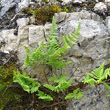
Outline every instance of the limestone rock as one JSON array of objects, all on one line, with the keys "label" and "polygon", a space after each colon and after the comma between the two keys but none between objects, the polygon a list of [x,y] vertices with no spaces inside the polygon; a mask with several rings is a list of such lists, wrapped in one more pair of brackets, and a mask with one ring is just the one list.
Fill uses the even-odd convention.
[{"label": "limestone rock", "polygon": [[2,17],[7,11],[16,6],[17,6],[17,4],[21,1],[19,0],[1,0],[1,4],[2,8],[0,12],[0,17]]},{"label": "limestone rock", "polygon": [[67,4],[68,3],[72,1],[73,0],[63,0],[63,2]]},{"label": "limestone rock", "polygon": [[105,0],[105,3],[108,5],[106,6],[110,6],[110,0]]},{"label": "limestone rock", "polygon": [[44,32],[45,36],[43,37],[47,38],[49,36],[52,26],[52,24],[50,24],[46,23],[44,26]]},{"label": "limestone rock", "polygon": [[15,50],[16,51],[17,50],[17,46],[18,46],[16,42],[17,40],[17,36],[14,35],[13,32],[14,34],[14,29],[10,29],[12,30],[3,30],[2,32],[2,36],[3,40],[5,43],[5,45],[0,49],[3,51],[10,51]]},{"label": "limestone rock", "polygon": [[66,110],[109,110],[110,106],[109,101],[109,99],[105,97],[104,91],[105,91],[103,86],[101,85],[96,88],[88,87],[89,88],[85,87],[87,88],[86,91],[84,89],[84,97],[82,99],[76,100],[72,100]]},{"label": "limestone rock", "polygon": [[6,6],[5,6],[1,9],[0,16],[1,17],[10,9],[16,6],[16,4],[14,3],[10,3],[12,4],[6,4]]},{"label": "limestone rock", "polygon": [[107,6],[102,2],[100,2],[96,4],[94,8],[95,11],[101,11],[102,12],[107,10]]},{"label": "limestone rock", "polygon": [[101,21],[101,20],[100,16],[94,13],[91,13],[91,19],[93,19],[95,21]]},{"label": "limestone rock", "polygon": [[56,23],[59,23],[65,20],[67,13],[65,12],[61,12],[59,13],[55,13],[54,17],[55,16]]},{"label": "limestone rock", "polygon": [[106,25],[108,29],[109,35],[110,33],[110,17],[109,15],[106,19]]},{"label": "limestone rock", "polygon": [[28,25],[29,21],[29,18],[19,18],[17,21],[17,25],[20,27],[22,27]]},{"label": "limestone rock", "polygon": [[17,51],[18,55],[18,58],[20,63],[23,64],[24,61],[26,56],[26,50],[24,49],[24,45],[25,46],[29,47],[29,40],[28,42],[29,36],[29,26],[24,26],[26,27],[19,27],[18,32],[18,37],[17,41],[18,47],[18,53]]},{"label": "limestone rock", "polygon": [[74,0],[74,3],[79,3],[86,2],[86,0]]},{"label": "limestone rock", "polygon": [[[110,54],[110,49],[107,47],[110,41],[108,35],[109,35],[107,29],[104,24],[97,21],[92,20],[88,20],[84,19],[82,20],[72,20],[64,23],[59,26],[59,28],[60,36],[64,35],[68,35],[69,33],[73,33],[77,27],[80,21],[81,25],[80,30],[80,34],[78,42],[78,45],[73,46],[71,50],[72,51],[67,54],[70,56],[70,60],[72,60],[72,67],[77,68],[77,71],[73,72],[75,71],[71,68],[70,69],[72,75],[73,73],[76,76],[80,75],[79,76],[91,71],[102,64],[102,63],[107,61],[108,57],[109,52]],[[70,72],[66,71],[65,73],[70,73]],[[75,51],[76,53],[76,54],[74,53]]]},{"label": "limestone rock", "polygon": [[79,12],[68,13],[67,12],[65,21],[75,20],[86,19],[91,19],[92,14],[89,12],[85,10],[83,10]]},{"label": "limestone rock", "polygon": [[43,26],[37,26],[33,25],[29,27],[29,45],[33,47],[40,45],[41,41],[44,40],[44,31]]},{"label": "limestone rock", "polygon": [[[29,43],[28,40],[24,40],[23,42],[20,42],[17,50],[17,54],[19,62],[19,63],[23,65],[24,61],[26,57],[26,51],[24,47],[24,46],[29,47]],[[28,70],[28,72],[29,72],[29,71]]]},{"label": "limestone rock", "polygon": [[24,8],[27,8],[29,6],[30,2],[30,0],[22,0],[18,5],[19,11]]}]

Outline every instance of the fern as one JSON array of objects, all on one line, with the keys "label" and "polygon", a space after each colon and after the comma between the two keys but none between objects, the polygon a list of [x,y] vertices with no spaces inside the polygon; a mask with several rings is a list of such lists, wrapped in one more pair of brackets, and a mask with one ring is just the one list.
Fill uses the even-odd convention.
[{"label": "fern", "polygon": [[39,99],[42,99],[46,101],[52,101],[54,99],[49,95],[48,95],[43,92],[39,90],[37,95]]},{"label": "fern", "polygon": [[110,68],[107,68],[104,72],[104,62],[100,67],[95,70],[94,69],[91,73],[87,73],[87,76],[82,78],[85,79],[83,81],[84,83],[88,83],[89,84],[93,87],[95,87],[94,83],[99,84],[99,83],[103,83],[103,80],[108,78],[110,75]]},{"label": "fern", "polygon": [[[109,79],[107,78],[110,77],[110,68],[108,68],[104,70],[104,62],[100,67],[95,70],[94,69],[91,73],[87,73],[87,76],[82,78],[84,78],[84,80],[82,82],[90,84],[92,87],[95,87],[95,83],[98,84],[103,84],[108,92],[110,93],[110,85],[109,85],[103,81],[107,80],[105,79]],[[110,97],[110,95],[107,95],[107,97]]]},{"label": "fern", "polygon": [[68,93],[70,94],[66,95],[65,99],[74,99],[72,98],[76,99],[79,99],[83,97],[84,96],[82,92],[79,92],[79,89],[81,88],[77,88],[77,89],[72,92],[74,93]]},{"label": "fern", "polygon": [[74,34],[70,34],[67,36],[63,36],[63,46],[61,46],[57,40],[58,38],[58,34],[56,24],[54,17],[53,16],[52,25],[52,31],[51,29],[50,35],[47,39],[47,45],[44,45],[44,41],[41,42],[40,46],[36,49],[35,49],[31,52],[26,46],[25,48],[27,52],[27,56],[24,63],[24,67],[29,66],[30,66],[34,65],[35,61],[41,62],[41,63],[50,65],[54,68],[59,69],[63,68],[68,64],[71,62],[66,62],[62,56],[64,55],[69,48],[71,48],[71,45],[76,44],[75,42],[76,42],[78,37],[77,36],[79,35],[80,23],[77,29]]},{"label": "fern", "polygon": [[[64,36],[62,36],[63,44],[61,45],[58,41],[58,34],[56,24],[54,17],[53,16],[52,25],[52,29],[50,33],[50,34],[46,40],[47,42],[45,45],[43,40],[38,48],[31,51],[30,50],[28,47],[24,47],[27,53],[27,55],[23,66],[25,67],[29,66],[33,66],[34,65],[36,61],[41,64],[44,64],[49,65],[53,68],[57,69],[61,69],[63,68],[70,63],[72,62],[68,61],[67,63],[63,57],[63,55],[65,55],[67,50],[71,48],[72,45],[76,44],[76,42],[78,38],[77,36],[79,35],[80,24],[79,23],[78,27],[74,33],[75,34],[71,34]],[[39,82],[37,82],[32,78],[29,77],[29,76],[22,74],[18,71],[14,73],[14,78],[13,76],[14,82],[16,82],[24,89],[22,90],[29,92],[27,93],[32,93],[37,92],[36,96],[37,95],[39,99],[42,99],[46,101],[51,101],[54,99],[49,95],[47,94],[42,91],[39,90],[40,85],[41,86]],[[66,80],[68,75],[64,75],[66,74],[59,76],[55,77],[51,77],[48,81],[51,81],[55,83],[53,85],[49,84],[45,84],[44,86],[52,91],[57,92],[57,93],[66,91],[66,89],[70,87],[72,83],[73,79],[72,77],[70,80]],[[73,97],[76,99],[79,99],[82,95],[82,93],[77,91],[79,91],[79,89],[77,89],[75,93],[75,89],[71,94],[76,95],[76,94],[78,95]],[[67,98],[68,100],[68,95]]]},{"label": "fern", "polygon": [[13,82],[17,82],[23,89],[25,91],[29,93],[33,93],[37,91],[38,91],[39,87],[41,86],[39,82],[37,82],[32,78],[31,78],[25,74],[21,74],[19,71],[15,72],[14,70]]},{"label": "fern", "polygon": [[46,84],[43,86],[51,90],[52,91],[59,93],[60,91],[63,92],[68,88],[70,87],[73,80],[72,77],[70,80],[66,81],[67,75],[65,74],[63,75],[62,75],[58,77],[52,77],[48,80],[50,81],[54,81],[53,82],[58,84],[56,86],[48,84]]}]

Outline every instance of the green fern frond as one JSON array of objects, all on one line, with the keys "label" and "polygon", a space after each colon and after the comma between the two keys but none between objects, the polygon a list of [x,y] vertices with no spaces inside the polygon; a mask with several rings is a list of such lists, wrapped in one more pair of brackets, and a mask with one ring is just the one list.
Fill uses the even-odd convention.
[{"label": "green fern frond", "polygon": [[93,87],[95,87],[94,82],[95,84],[95,80],[92,78],[90,72],[89,74],[88,72],[86,77],[83,77],[83,81],[81,81],[85,84],[88,83],[89,84]]},{"label": "green fern frond", "polygon": [[69,34],[69,35],[65,37],[65,36],[62,37],[63,41],[63,46],[61,46],[57,40],[58,39],[58,35],[55,19],[53,16],[52,24],[52,28],[50,34],[50,35],[47,39],[47,44],[44,45],[44,41],[41,42],[40,46],[36,49],[35,49],[31,52],[26,46],[25,48],[27,52],[27,56],[24,63],[24,67],[29,66],[30,66],[34,65],[35,61],[40,62],[44,64],[47,64],[52,66],[53,68],[60,69],[64,67],[68,64],[71,62],[65,62],[64,58],[61,56],[65,55],[66,51],[72,47],[70,46],[77,43],[74,42],[76,42],[78,37],[76,36],[79,35],[80,23],[77,29],[74,34]]},{"label": "green fern frond", "polygon": [[56,90],[55,89],[55,86],[47,84],[46,84],[43,86],[51,90],[52,91]]},{"label": "green fern frond", "polygon": [[103,82],[104,86],[105,86],[106,90],[110,92],[110,85],[107,84]]},{"label": "green fern frond", "polygon": [[14,71],[13,82],[15,82],[19,84],[23,89],[25,91],[29,93],[33,93],[37,91],[38,91],[39,87],[41,86],[39,82],[36,82],[32,77],[31,79],[28,75],[22,74],[18,71],[16,71],[18,72]]},{"label": "green fern frond", "polygon": [[63,92],[68,88],[70,87],[73,80],[73,78],[71,78],[71,79],[67,81],[66,78],[67,80],[67,74],[62,75],[57,77],[53,77],[49,78],[49,81],[53,81],[53,82],[58,84],[55,86],[48,84],[47,84],[43,86],[55,92],[59,93],[60,91]]},{"label": "green fern frond", "polygon": [[70,34],[66,36],[63,36],[63,41],[64,45],[68,46],[67,47],[67,49],[71,48],[70,44],[71,45],[76,44],[77,39],[79,34],[80,27],[80,23],[78,26],[78,27],[74,33],[75,34]]},{"label": "green fern frond", "polygon": [[82,82],[90,84],[92,87],[95,87],[94,83],[99,84],[101,83],[105,85],[103,82],[105,78],[106,80],[109,76],[110,78],[110,68],[107,68],[104,72],[104,62],[100,67],[94,70],[90,73],[87,73],[87,76],[82,78],[84,79]]},{"label": "green fern frond", "polygon": [[104,73],[103,75],[104,71],[104,62],[100,67],[96,69],[91,72],[92,73],[94,78],[97,79],[102,78],[103,81],[104,77]]},{"label": "green fern frond", "polygon": [[39,90],[37,95],[39,99],[42,99],[46,101],[52,101],[53,99],[50,95],[46,94],[43,92]]},{"label": "green fern frond", "polygon": [[83,97],[84,96],[82,92],[79,92],[80,88],[78,88],[74,90],[73,93],[68,93],[70,94],[66,95],[65,99],[74,99],[72,98],[76,99],[79,99]]},{"label": "green fern frond", "polygon": [[67,80],[66,79],[68,75],[69,74],[63,74],[63,75],[55,77],[48,78],[50,79],[47,81],[52,81],[56,83],[58,83],[63,80]]}]

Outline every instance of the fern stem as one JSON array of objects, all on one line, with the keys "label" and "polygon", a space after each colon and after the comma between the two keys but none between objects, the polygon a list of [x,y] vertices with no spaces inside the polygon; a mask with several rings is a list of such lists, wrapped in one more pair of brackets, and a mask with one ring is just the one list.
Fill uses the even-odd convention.
[{"label": "fern stem", "polygon": [[46,74],[44,70],[44,74],[47,84],[49,84],[49,82]]}]

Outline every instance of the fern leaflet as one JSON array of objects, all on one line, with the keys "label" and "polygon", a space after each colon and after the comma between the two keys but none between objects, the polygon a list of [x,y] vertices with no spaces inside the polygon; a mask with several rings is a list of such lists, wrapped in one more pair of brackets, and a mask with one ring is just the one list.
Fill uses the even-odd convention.
[{"label": "fern leaflet", "polygon": [[79,89],[81,88],[78,88],[74,90],[73,93],[68,93],[70,94],[66,95],[65,99],[74,99],[72,98],[76,99],[79,99],[83,97],[84,96],[82,92],[79,92]]},{"label": "fern leaflet", "polygon": [[52,101],[54,99],[49,95],[48,95],[43,92],[39,90],[37,95],[39,99],[42,99],[46,101]]}]

